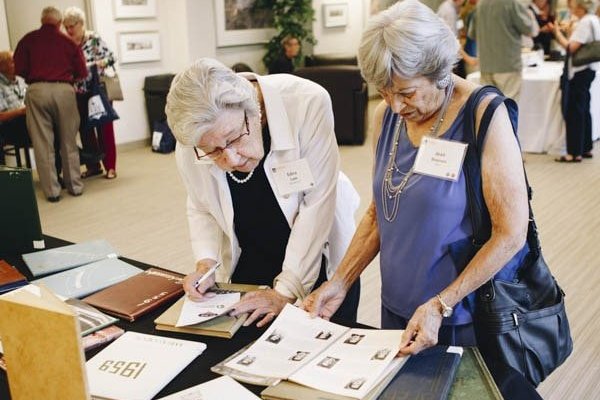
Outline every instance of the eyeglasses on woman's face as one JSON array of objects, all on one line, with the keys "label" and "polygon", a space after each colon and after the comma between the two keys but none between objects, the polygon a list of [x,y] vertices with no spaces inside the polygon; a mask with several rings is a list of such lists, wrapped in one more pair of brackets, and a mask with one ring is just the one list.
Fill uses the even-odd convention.
[{"label": "eyeglasses on woman's face", "polygon": [[206,148],[201,150],[205,154],[199,154],[198,148],[194,147],[195,156],[198,161],[210,159],[217,159],[222,154],[225,149],[231,149],[238,143],[246,136],[250,134],[249,126],[249,122],[247,116],[246,111],[244,111],[244,127],[245,131],[238,136],[227,142],[224,147]]}]

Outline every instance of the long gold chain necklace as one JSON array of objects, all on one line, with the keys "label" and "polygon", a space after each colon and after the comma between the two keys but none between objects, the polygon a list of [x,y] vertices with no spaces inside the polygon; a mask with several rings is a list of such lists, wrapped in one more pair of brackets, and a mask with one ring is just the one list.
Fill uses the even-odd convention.
[{"label": "long gold chain necklace", "polygon": [[[414,163],[397,186],[393,184],[393,180],[394,170],[397,169],[399,173],[403,173],[396,167],[395,162],[399,141],[401,131],[403,130],[407,132],[405,120],[399,116],[396,124],[392,148],[388,155],[389,156],[382,185],[381,194],[382,206],[385,220],[389,222],[394,221],[397,215],[399,202],[399,195],[403,192],[414,173]],[[439,129],[444,120],[454,89],[454,81],[452,78],[446,90],[444,99],[436,123],[431,127],[429,135],[433,137],[437,137]],[[389,199],[392,202],[391,209],[388,203]]]}]

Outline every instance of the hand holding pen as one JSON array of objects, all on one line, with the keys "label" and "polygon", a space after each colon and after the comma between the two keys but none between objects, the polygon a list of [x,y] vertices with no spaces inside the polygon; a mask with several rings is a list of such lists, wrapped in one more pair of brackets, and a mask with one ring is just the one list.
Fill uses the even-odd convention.
[{"label": "hand holding pen", "polygon": [[201,301],[207,298],[214,297],[214,293],[207,290],[215,284],[215,271],[220,267],[221,263],[210,260],[202,260],[197,263],[197,271],[186,276],[183,283],[186,292],[190,299],[197,301]]}]

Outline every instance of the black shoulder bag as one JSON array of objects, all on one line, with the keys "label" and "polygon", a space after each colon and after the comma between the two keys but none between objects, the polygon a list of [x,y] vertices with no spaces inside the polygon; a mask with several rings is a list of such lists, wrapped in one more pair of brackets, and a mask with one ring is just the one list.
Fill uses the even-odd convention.
[{"label": "black shoulder bag", "polygon": [[[504,281],[492,278],[478,289],[475,296],[474,325],[479,349],[486,359],[504,362],[522,374],[536,387],[571,354],[573,345],[564,304],[564,293],[553,277],[542,255],[532,208],[529,202],[529,220],[527,241],[530,251],[517,271],[517,275],[513,281]],[[463,140],[469,144],[464,164],[468,202],[474,233],[471,254],[475,254],[491,236],[491,223],[489,214],[483,198],[481,173],[481,158],[485,137],[491,120],[497,107],[504,103],[507,107],[513,129],[516,136],[518,115],[517,105],[513,100],[506,98],[494,87],[486,86],[477,90],[470,96],[465,109],[465,128]],[[490,103],[484,113],[479,128],[479,134],[475,136],[475,110],[481,99],[489,93],[499,94]],[[532,192],[526,178],[529,200]]]}]

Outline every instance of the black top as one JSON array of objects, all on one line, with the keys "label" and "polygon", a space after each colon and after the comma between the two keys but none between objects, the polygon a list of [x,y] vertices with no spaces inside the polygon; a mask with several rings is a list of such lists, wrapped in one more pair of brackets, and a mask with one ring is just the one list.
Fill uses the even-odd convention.
[{"label": "black top", "polygon": [[[234,227],[241,249],[241,255],[231,279],[235,283],[258,284],[272,285],[274,278],[280,274],[291,229],[277,201],[274,193],[265,174],[264,165],[265,156],[256,167],[252,177],[246,182],[242,184],[233,181],[228,174],[227,179],[233,203],[234,217]],[[267,126],[263,130],[263,141],[265,155],[270,151],[271,140],[269,130]],[[241,179],[247,177],[246,173],[234,172],[235,176]]]},{"label": "black top", "polygon": [[269,67],[269,74],[286,73],[293,73],[294,69],[294,65],[291,59],[287,58],[285,55],[281,55],[278,59],[274,60],[272,64]]}]

